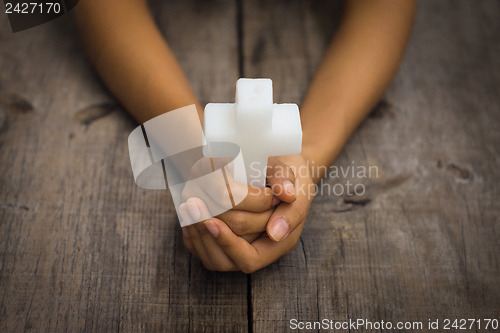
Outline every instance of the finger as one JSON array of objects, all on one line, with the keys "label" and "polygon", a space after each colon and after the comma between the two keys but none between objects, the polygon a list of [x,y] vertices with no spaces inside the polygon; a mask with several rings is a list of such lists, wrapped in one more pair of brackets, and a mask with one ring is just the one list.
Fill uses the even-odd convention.
[{"label": "finger", "polygon": [[[209,209],[209,215],[204,217],[199,218],[194,214],[192,214],[191,224],[197,222],[202,221],[208,218],[233,209],[255,212],[263,212],[276,206],[280,201],[273,194],[271,188],[258,188],[241,184],[228,179],[229,185],[219,182],[208,182],[197,184],[186,184],[181,197],[188,202],[190,198],[198,198],[202,200]],[[190,205],[185,205],[187,210]],[[185,222],[181,225],[187,225]]]},{"label": "finger", "polygon": [[271,188],[275,196],[280,200],[284,202],[290,203],[296,200],[295,178],[295,173],[291,167],[277,158],[271,157],[269,160],[269,164],[267,172],[267,181]]},{"label": "finger", "polygon": [[281,257],[291,252],[295,246],[300,237],[302,230],[304,226],[304,223],[301,223],[291,232],[287,238],[279,242],[275,242],[268,237],[261,237],[252,243],[252,245],[260,255],[265,259],[260,261],[262,265],[267,266]]},{"label": "finger", "polygon": [[195,226],[195,224],[193,224],[186,227],[193,245],[200,260],[205,268],[209,270],[214,270],[210,256],[209,256],[204,244],[201,239],[201,237],[198,232]]},{"label": "finger", "polygon": [[[239,210],[231,210],[218,215],[217,217],[224,221],[232,230],[237,235],[241,236],[249,234],[260,234],[265,231],[268,221],[272,214],[273,210],[271,209],[263,212],[257,213]],[[183,222],[181,225],[185,226],[186,225],[193,224],[198,221],[205,220],[211,217],[210,211],[204,202],[198,198],[190,198],[179,206],[179,211]],[[249,241],[252,241],[257,237],[251,236],[244,238]]]},{"label": "finger", "polygon": [[204,223],[201,222],[194,225],[198,232],[203,243],[207,255],[210,259],[211,267],[209,269],[219,271],[233,271],[238,270],[238,268],[220,246],[216,242],[215,240],[207,229]]},{"label": "finger", "polygon": [[[186,201],[190,198],[195,197],[202,199],[209,209],[212,214],[204,218],[193,216],[193,221],[191,223],[199,222],[205,219],[216,215],[233,208],[230,196],[230,192],[223,176],[223,173],[220,169],[221,159],[203,158],[196,162],[191,170],[190,179],[191,181],[186,182],[182,192],[182,199]],[[211,175],[208,177],[201,177],[206,175]]]},{"label": "finger", "polygon": [[[187,201],[178,207],[186,206],[186,210],[192,211],[192,207],[186,202],[191,198],[198,198],[202,200],[209,208],[209,210],[211,213],[207,218],[218,214],[225,211],[230,210],[232,206],[226,185],[224,185],[223,189],[218,189],[221,187],[215,184],[212,187],[212,193],[206,193],[204,186],[208,186],[201,184],[195,184],[187,183],[182,193],[182,199]],[[198,217],[200,218],[191,218],[191,224],[203,221],[205,218]],[[191,213],[192,217],[193,216],[197,215]]]},{"label": "finger", "polygon": [[272,214],[274,210],[270,208],[269,210],[262,212],[257,213],[240,210],[231,210],[217,216],[220,219],[226,223],[236,235],[242,236],[248,234],[256,233],[260,233],[265,232],[268,221]]},{"label": "finger", "polygon": [[199,256],[193,244],[190,236],[188,231],[186,227],[183,227],[182,230],[183,240],[184,244],[189,251],[196,257],[199,258]]},{"label": "finger", "polygon": [[[236,266],[215,241],[203,223],[197,223],[193,225],[197,232],[200,240],[203,244],[203,247],[206,252],[206,257],[208,257],[211,265],[209,269],[220,271],[232,271],[237,270]],[[186,202],[190,207],[190,214],[193,210],[198,216],[206,216],[210,213],[203,201],[197,198],[191,198]]]},{"label": "finger", "polygon": [[276,242],[282,241],[284,239],[300,225],[305,221],[310,206],[310,202],[306,197],[302,197],[291,203],[281,203],[275,210],[270,218],[266,228],[266,231],[270,239]]},{"label": "finger", "polygon": [[267,236],[268,235],[264,232],[256,232],[258,233],[247,234],[240,236],[240,237],[246,241],[246,242],[251,243],[258,239],[259,238],[264,235],[266,238]]},{"label": "finger", "polygon": [[[229,180],[232,195],[235,203],[234,209],[238,210],[242,210],[254,212],[263,212],[270,209],[278,204],[280,202],[275,197],[272,190],[268,187],[260,188],[245,185],[245,189],[241,189],[243,185],[239,184],[233,185],[235,184]],[[246,194],[243,192],[246,191]]]},{"label": "finger", "polygon": [[216,218],[212,218],[204,222],[206,227],[216,240],[217,243],[232,260],[237,265],[239,269],[246,273],[252,273],[259,269],[268,265],[276,260],[284,254],[290,252],[294,245],[297,241],[301,231],[301,227],[297,229],[292,233],[293,237],[289,237],[286,241],[276,243],[266,237],[260,237],[251,244],[248,243],[240,237],[236,236],[222,221]]},{"label": "finger", "polygon": [[[208,269],[220,271],[231,271],[238,270],[238,268],[235,264],[219,245],[218,245],[213,237],[209,232],[204,223],[197,223],[192,225],[196,230],[195,237],[199,237],[196,241],[200,239],[204,246],[198,246],[198,248],[203,248],[207,256],[203,256],[202,262],[209,262],[209,267],[205,266]],[[187,210],[190,214],[195,214],[195,216],[205,216],[209,213],[208,208],[200,198],[191,198],[186,202]],[[272,213],[272,211],[268,211],[265,217],[262,229],[258,232],[254,233],[249,233],[241,238],[249,243],[259,238],[263,233],[266,224],[269,217]]]},{"label": "finger", "polygon": [[182,220],[180,223],[182,227],[186,226],[193,223],[192,219],[188,211],[188,208],[186,204],[184,203],[183,202],[178,208],[180,216],[181,216]]},{"label": "finger", "polygon": [[[273,210],[269,210],[263,213],[255,213],[231,210],[218,216],[219,218],[229,225],[233,232],[242,237],[246,241],[250,243],[260,237],[266,229],[266,226],[269,218],[272,214]],[[188,215],[185,219],[191,222],[193,214],[196,217],[204,217],[205,220],[211,217],[206,215],[209,213],[208,208],[200,198],[189,198],[186,203],[181,204],[183,214]],[[248,220],[254,223],[244,223],[241,214],[247,215]],[[247,229],[240,227],[242,225],[250,225],[251,227]],[[199,234],[206,232],[206,228],[200,232],[200,228],[197,228]],[[195,211],[199,208],[199,212]]]},{"label": "finger", "polygon": [[237,265],[239,269],[246,273],[250,272],[250,267],[249,263],[256,261],[258,255],[254,248],[246,241],[232,232],[230,228],[222,221],[216,218],[212,218],[205,221],[204,223],[207,229],[216,241],[217,243],[232,260]]}]

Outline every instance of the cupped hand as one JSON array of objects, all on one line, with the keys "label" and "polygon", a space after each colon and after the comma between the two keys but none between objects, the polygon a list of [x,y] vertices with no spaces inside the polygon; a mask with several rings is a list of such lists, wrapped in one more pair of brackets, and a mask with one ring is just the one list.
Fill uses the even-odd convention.
[{"label": "cupped hand", "polygon": [[[296,200],[294,183],[295,179],[294,173],[290,166],[284,163],[279,158],[270,158],[267,170],[267,181],[270,187],[258,188],[237,183],[226,173],[233,197],[238,197],[237,193],[245,193],[244,199],[231,209],[224,211],[224,201],[228,201],[228,190],[225,182],[200,182],[195,185],[187,182],[182,194],[185,202],[178,208],[184,224],[192,224],[215,216],[225,222],[235,234],[251,242],[265,232],[268,221],[277,205],[282,202],[290,203]],[[226,161],[220,159],[216,160],[215,164],[208,159],[197,161],[190,173],[197,175],[205,174],[215,168],[221,167]],[[223,212],[219,214],[213,214],[218,210]],[[204,204],[202,208],[200,202]]]},{"label": "cupped hand", "polygon": [[[215,218],[210,218],[201,223],[194,224],[183,228],[183,237],[186,247],[201,260],[205,267],[210,270],[225,271],[240,270],[246,273],[251,273],[268,265],[289,252],[294,248],[299,238],[316,189],[306,160],[301,154],[270,159],[270,167],[268,173],[268,181],[275,195],[286,200],[282,200],[274,210],[261,212],[259,218],[255,219],[257,212],[245,210],[253,207],[244,204],[233,211],[227,212]],[[203,202],[196,198],[191,198],[190,204],[194,204],[202,210],[207,209]],[[256,222],[258,227],[251,225]],[[268,233],[261,233],[264,229]],[[244,235],[239,235],[235,230]],[[292,190],[290,183],[294,185]]]}]

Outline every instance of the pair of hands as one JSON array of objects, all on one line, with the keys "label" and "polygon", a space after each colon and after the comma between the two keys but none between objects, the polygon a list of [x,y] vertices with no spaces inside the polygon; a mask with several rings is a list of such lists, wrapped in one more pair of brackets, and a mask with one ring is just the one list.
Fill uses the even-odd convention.
[{"label": "pair of hands", "polygon": [[[292,251],[300,236],[315,190],[306,158],[302,154],[279,157],[273,157],[269,159],[267,181],[271,188],[257,188],[248,186],[248,194],[243,201],[234,208],[215,217],[182,228],[184,244],[192,254],[199,258],[207,269],[217,271],[242,271],[246,273],[252,273],[272,263],[282,256]],[[200,216],[209,215],[208,208],[202,200],[196,197],[191,197],[180,206],[179,211],[184,221],[197,221]]]}]

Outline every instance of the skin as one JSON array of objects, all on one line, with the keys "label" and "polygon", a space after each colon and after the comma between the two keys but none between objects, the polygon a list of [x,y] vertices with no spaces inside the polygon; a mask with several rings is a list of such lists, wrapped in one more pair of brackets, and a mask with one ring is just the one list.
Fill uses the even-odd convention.
[{"label": "skin", "polygon": [[[311,169],[317,167],[322,170],[331,165],[352,133],[378,100],[394,76],[410,35],[415,9],[415,0],[347,0],[342,22],[323,59],[309,88],[300,111],[303,131],[303,145],[301,154],[269,159],[268,182],[273,189],[248,189],[255,192],[234,209],[219,216],[183,228],[183,237],[186,247],[199,258],[207,269],[222,271],[240,270],[246,273],[252,273],[270,264],[293,249],[299,238],[313,198],[313,187],[323,176],[316,171],[313,179]],[[155,24],[144,0],[111,0],[101,1],[81,0],[74,10],[79,30],[90,59],[105,83],[140,124],[164,112],[195,103],[201,120],[203,111],[176,60]],[[202,200],[192,197],[180,209],[184,219],[194,218],[207,209]]]}]

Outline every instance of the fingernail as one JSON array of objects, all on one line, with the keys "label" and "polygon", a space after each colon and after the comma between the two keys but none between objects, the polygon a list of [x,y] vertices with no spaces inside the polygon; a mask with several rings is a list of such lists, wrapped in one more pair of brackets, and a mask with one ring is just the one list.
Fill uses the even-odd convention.
[{"label": "fingernail", "polygon": [[288,180],[284,180],[283,183],[284,190],[289,194],[294,195],[295,195],[295,188],[292,182]]},{"label": "fingernail", "polygon": [[219,234],[219,230],[217,226],[213,220],[209,219],[204,222],[205,226],[210,233],[213,237],[217,238]]},{"label": "fingernail", "polygon": [[197,204],[196,203],[188,202],[187,205],[187,209],[190,215],[194,220],[196,222],[200,221],[201,213],[199,208]]},{"label": "fingernail", "polygon": [[289,228],[288,224],[282,217],[278,218],[273,221],[269,231],[270,235],[274,240],[279,241],[283,239],[287,234],[289,230]]},{"label": "fingernail", "polygon": [[188,231],[186,227],[182,227],[181,230],[182,228],[182,233],[185,238],[189,238],[190,236]]},{"label": "fingernail", "polygon": [[281,201],[280,199],[277,198],[279,197],[273,196],[272,205],[273,207],[278,205]]},{"label": "fingernail", "polygon": [[181,204],[179,207],[179,213],[181,216],[182,220],[181,225],[188,225],[193,223],[192,218],[191,218],[189,213],[188,213],[186,204]]}]

